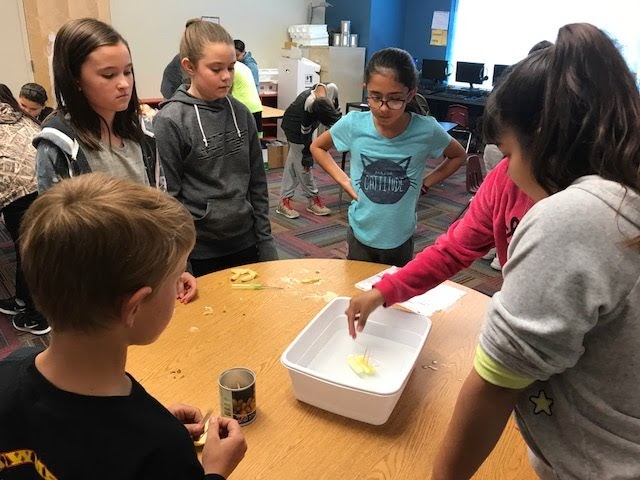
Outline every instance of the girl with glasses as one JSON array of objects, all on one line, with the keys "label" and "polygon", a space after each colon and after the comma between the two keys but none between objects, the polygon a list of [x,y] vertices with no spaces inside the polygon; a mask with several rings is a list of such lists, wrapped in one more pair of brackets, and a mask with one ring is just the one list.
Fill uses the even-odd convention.
[{"label": "girl with glasses", "polygon": [[[417,76],[412,57],[405,51],[395,48],[386,48],[375,53],[366,68],[364,86],[368,91],[367,102],[371,111],[350,113],[314,141],[311,147],[311,153],[320,166],[335,179],[353,199],[349,208],[348,259],[367,261],[403,266],[413,258],[413,236],[416,226],[415,206],[421,189],[427,159],[445,156],[445,160],[424,178],[424,184],[427,188],[442,181],[456,171],[466,160],[466,153],[462,146],[444,131],[434,118],[410,112],[408,105],[416,94]],[[350,177],[340,169],[328,152],[333,147],[342,152],[351,151]]]}]

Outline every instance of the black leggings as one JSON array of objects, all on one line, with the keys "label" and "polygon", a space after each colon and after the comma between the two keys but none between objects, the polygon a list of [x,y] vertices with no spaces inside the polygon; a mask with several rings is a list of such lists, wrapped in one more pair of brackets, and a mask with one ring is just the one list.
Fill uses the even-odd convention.
[{"label": "black leggings", "polygon": [[36,192],[17,199],[3,208],[2,212],[5,224],[10,235],[14,242],[16,254],[16,292],[15,296],[24,302],[29,307],[33,306],[33,302],[21,268],[21,257],[19,249],[19,228],[23,217],[29,207],[37,197],[39,193]]},{"label": "black leggings", "polygon": [[365,261],[384,264],[393,265],[398,267],[402,267],[412,260],[413,256],[414,244],[413,236],[401,245],[392,249],[379,249],[367,246],[359,241],[355,236],[351,227],[349,227],[347,234],[348,250],[347,259]]},{"label": "black leggings", "polygon": [[263,132],[262,112],[256,112],[252,114],[254,118],[256,123],[257,131],[259,134]]}]

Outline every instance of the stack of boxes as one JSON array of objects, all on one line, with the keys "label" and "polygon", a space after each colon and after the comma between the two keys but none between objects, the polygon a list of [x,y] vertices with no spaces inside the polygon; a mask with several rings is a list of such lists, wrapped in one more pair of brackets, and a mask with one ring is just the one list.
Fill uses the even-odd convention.
[{"label": "stack of boxes", "polygon": [[326,23],[323,25],[308,25],[293,25],[288,28],[288,32],[292,42],[298,45],[309,46],[329,46],[329,37]]}]

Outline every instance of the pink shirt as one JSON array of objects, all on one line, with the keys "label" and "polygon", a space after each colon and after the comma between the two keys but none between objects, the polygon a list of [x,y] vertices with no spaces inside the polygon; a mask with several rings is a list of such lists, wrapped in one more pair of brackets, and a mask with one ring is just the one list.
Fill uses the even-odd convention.
[{"label": "pink shirt", "polygon": [[507,249],[515,230],[525,213],[530,209],[534,202],[512,182],[508,175],[508,159],[504,159],[489,173],[471,202],[466,214],[437,239],[434,245],[427,247],[403,268],[394,274],[385,276],[374,286],[381,291],[387,306],[404,301],[431,289],[460,271],[468,267],[495,246],[501,265],[507,262]]}]

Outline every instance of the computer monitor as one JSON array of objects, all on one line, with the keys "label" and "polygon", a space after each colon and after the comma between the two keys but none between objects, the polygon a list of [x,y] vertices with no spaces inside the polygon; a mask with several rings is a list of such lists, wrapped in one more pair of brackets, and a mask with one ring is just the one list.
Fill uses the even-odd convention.
[{"label": "computer monitor", "polygon": [[447,78],[448,62],[444,60],[423,59],[422,64],[422,73],[421,75],[422,79],[427,80],[433,81],[435,83],[445,81]]},{"label": "computer monitor", "polygon": [[474,84],[482,84],[486,78],[484,75],[484,63],[457,62],[455,80],[458,82],[469,83],[472,89]]},{"label": "computer monitor", "polygon": [[504,74],[505,70],[511,65],[498,64],[494,64],[493,74],[492,85],[495,86],[500,79],[500,77]]}]

